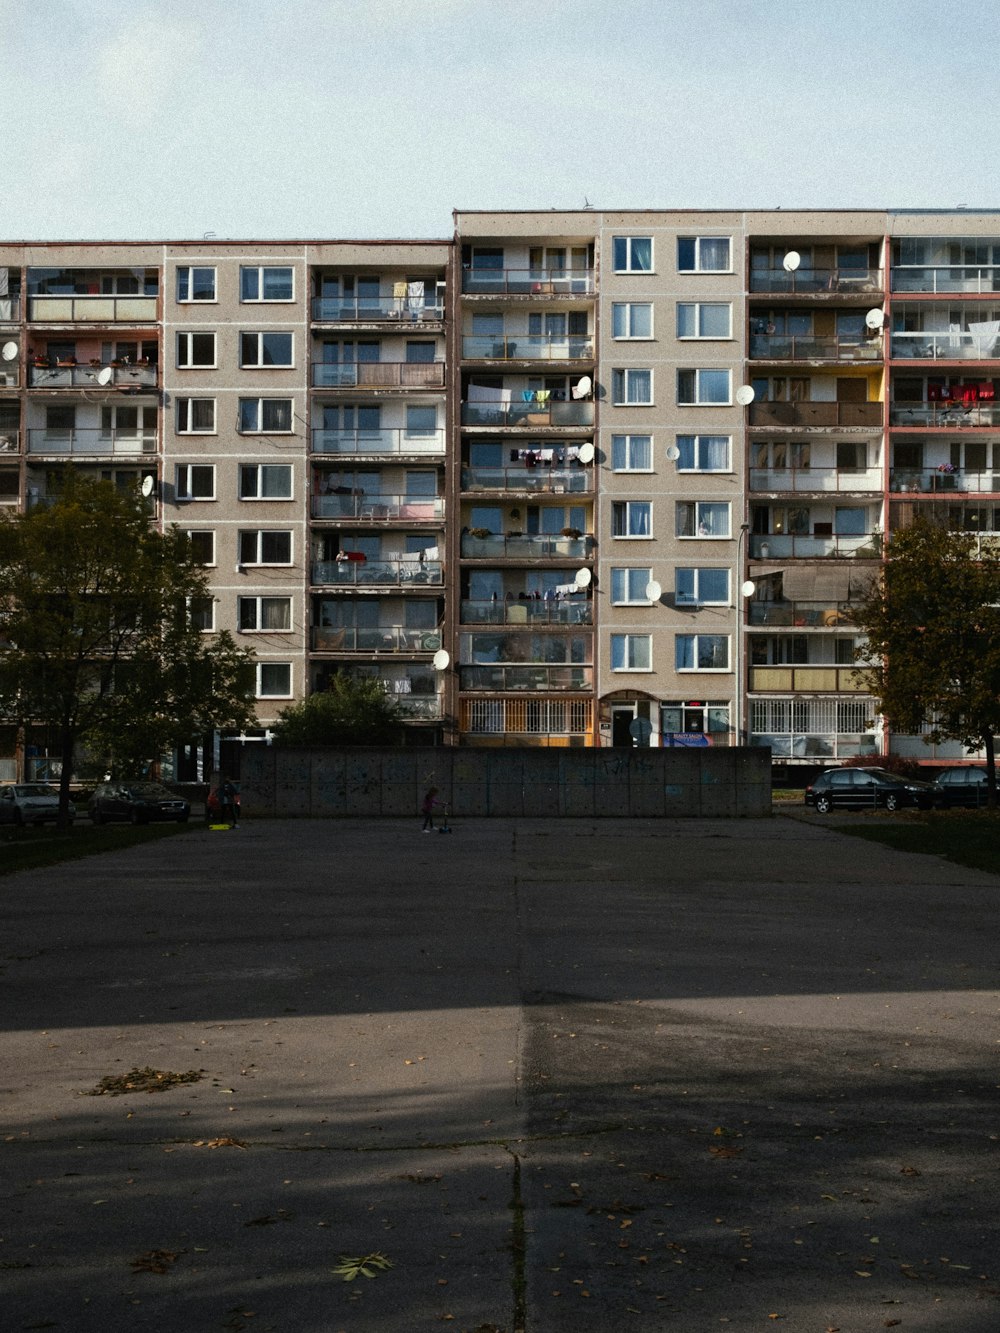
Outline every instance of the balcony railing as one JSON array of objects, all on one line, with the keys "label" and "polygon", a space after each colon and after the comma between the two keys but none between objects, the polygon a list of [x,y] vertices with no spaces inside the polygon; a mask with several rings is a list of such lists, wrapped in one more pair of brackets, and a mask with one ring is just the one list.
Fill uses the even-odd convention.
[{"label": "balcony railing", "polygon": [[412,629],[396,625],[376,627],[313,628],[311,644],[313,651],[322,652],[404,653],[435,652],[442,647],[442,636],[440,630]]},{"label": "balcony railing", "polygon": [[881,555],[881,533],[873,532],[849,536],[833,535],[826,536],[781,534],[750,537],[750,557],[765,560],[792,558],[847,558],[878,559]]},{"label": "balcony railing", "polygon": [[[35,364],[28,368],[28,383],[30,387],[95,389],[105,387],[152,388],[157,387],[157,367],[153,365],[146,366],[130,365],[117,366],[83,365],[64,366],[57,363],[43,366]],[[111,373],[103,379],[98,378],[106,371]]]},{"label": "balcony railing", "polygon": [[890,475],[890,491],[896,493],[931,493],[954,492],[977,493],[1000,493],[1000,473],[989,470],[976,470],[954,469],[946,465],[936,468],[922,469],[895,469]]},{"label": "balcony railing", "polygon": [[139,454],[154,454],[158,448],[155,435],[138,434],[119,431],[106,431],[99,428],[78,428],[71,430],[59,431],[46,428],[33,428],[28,431],[28,454],[110,455]]},{"label": "balcony railing", "polygon": [[776,492],[780,491],[799,492],[835,493],[880,491],[882,486],[882,469],[877,467],[853,470],[843,470],[832,467],[782,468],[762,468],[750,467],[750,492]]},{"label": "balcony railing", "polygon": [[461,410],[462,425],[470,426],[522,428],[551,427],[594,427],[594,405],[592,401],[561,401],[545,403],[515,402],[463,402]]},{"label": "balcony railing", "polygon": [[594,470],[578,464],[567,468],[543,464],[530,468],[522,465],[509,467],[466,467],[462,469],[461,484],[463,491],[485,491],[490,490],[541,493],[590,493],[594,488]]},{"label": "balcony railing", "polygon": [[443,702],[441,694],[421,695],[411,694],[399,694],[394,696],[405,718],[424,720],[439,720],[443,715]]},{"label": "balcony railing", "polygon": [[20,386],[21,380],[21,369],[18,361],[0,361],[0,388],[16,388]]},{"label": "balcony railing", "polygon": [[748,622],[753,626],[827,628],[853,624],[853,615],[850,603],[841,601],[833,602],[825,601],[749,601],[748,606]]},{"label": "balcony railing", "polygon": [[460,620],[465,625],[526,625],[531,626],[589,625],[593,623],[593,604],[580,595],[555,600],[533,599],[506,601],[461,601]]},{"label": "balcony railing", "polygon": [[[874,736],[870,734],[822,732],[800,733],[765,733],[751,732],[749,744],[771,748],[772,759],[790,759],[817,760],[854,758],[865,755],[871,763],[877,762],[878,755]],[[922,754],[927,752],[921,746]]]},{"label": "balcony railing", "polygon": [[814,692],[865,693],[868,689],[855,675],[855,668],[830,665],[800,666],[784,666],[752,667],[750,673],[750,690],[764,692]]},{"label": "balcony railing", "polygon": [[440,322],[444,316],[443,306],[426,301],[411,307],[408,298],[397,298],[390,295],[381,295],[373,297],[326,297],[314,298],[312,302],[312,317],[315,321],[331,323],[342,322],[386,322],[408,324],[423,322]]},{"label": "balcony railing", "polygon": [[336,429],[314,428],[312,434],[312,449],[314,453],[359,456],[443,454],[445,449],[445,432],[438,429],[427,432],[411,432],[403,428],[372,429]]},{"label": "balcony railing", "polygon": [[0,455],[6,454],[8,455],[20,453],[21,445],[20,430],[15,429],[0,427]]},{"label": "balcony railing", "polygon": [[750,339],[750,355],[752,359],[773,360],[825,360],[841,362],[876,361],[882,358],[881,340],[869,340],[852,336],[779,335],[753,334]]},{"label": "balcony railing", "polygon": [[979,403],[941,402],[917,404],[891,404],[889,411],[890,425],[949,428],[960,427],[1000,427],[1000,403],[984,402]]},{"label": "balcony railing", "polygon": [[422,563],[415,557],[410,560],[393,559],[356,561],[315,561],[310,569],[312,586],[362,587],[383,586],[438,586],[444,584],[443,564],[436,560],[428,560]]},{"label": "balcony railing", "polygon": [[537,267],[533,268],[465,268],[462,277],[462,292],[471,295],[518,295],[541,296],[564,295],[568,296],[592,294],[594,290],[594,270],[589,268],[568,269],[564,268]]},{"label": "balcony railing", "polygon": [[858,293],[874,293],[882,290],[882,272],[878,269],[815,267],[804,265],[790,273],[782,267],[763,269],[751,268],[750,289],[752,293],[814,294],[823,292]]},{"label": "balcony railing", "polygon": [[890,356],[897,360],[992,360],[998,357],[997,345],[998,339],[996,333],[978,334],[967,332],[936,331],[911,333],[895,332],[891,333]]},{"label": "balcony railing", "polygon": [[947,266],[894,267],[891,271],[891,283],[893,292],[948,293],[964,293],[992,295],[1000,291],[1000,267],[986,266]]},{"label": "balcony railing", "polygon": [[311,368],[311,384],[318,388],[371,388],[375,389],[396,388],[412,389],[421,388],[443,388],[445,383],[445,366],[443,362],[363,362],[330,364],[316,361]]},{"label": "balcony railing", "polygon": [[586,536],[576,538],[559,535],[490,535],[482,537],[475,536],[470,533],[463,533],[461,540],[461,556],[468,558],[487,558],[532,559],[550,557],[586,559],[591,556],[591,539]]},{"label": "balcony railing", "polygon": [[403,520],[409,523],[440,522],[444,518],[445,506],[444,498],[439,496],[417,497],[394,495],[355,493],[332,493],[312,497],[312,515],[316,518],[348,518],[383,522],[393,520]]},{"label": "balcony railing", "polygon": [[462,338],[462,354],[465,359],[534,361],[581,360],[591,361],[594,355],[594,345],[590,336],[553,336],[521,334],[510,336],[467,335]]},{"label": "balcony railing", "polygon": [[44,322],[63,323],[72,322],[98,324],[109,323],[155,323],[157,318],[157,300],[155,296],[61,295],[31,296],[29,308],[29,321],[39,323]]},{"label": "balcony railing", "polygon": [[589,666],[482,665],[478,666],[461,666],[460,671],[460,689],[464,691],[504,692],[509,691],[582,691],[593,689],[593,668]]},{"label": "balcony railing", "polygon": [[883,417],[883,404],[879,402],[834,402],[824,401],[778,402],[763,401],[750,404],[749,421],[750,426],[825,427],[848,427],[881,428]]}]

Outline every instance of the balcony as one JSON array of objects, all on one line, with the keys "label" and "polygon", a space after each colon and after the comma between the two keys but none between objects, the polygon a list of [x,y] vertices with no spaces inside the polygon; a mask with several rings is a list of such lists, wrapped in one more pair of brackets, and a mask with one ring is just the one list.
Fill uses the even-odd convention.
[{"label": "balcony", "polygon": [[556,692],[572,691],[579,692],[593,690],[593,668],[589,666],[480,665],[460,667],[460,687],[462,691],[495,693],[519,691]]},{"label": "balcony", "polygon": [[315,561],[311,568],[311,584],[316,587],[363,588],[384,587],[440,586],[444,583],[444,566],[439,560],[427,560],[422,563],[414,556],[411,560],[394,559],[374,560]]},{"label": "balcony", "polygon": [[21,438],[20,431],[15,428],[0,427],[0,455],[18,455],[21,450]]},{"label": "balcony", "polygon": [[398,625],[376,627],[352,627],[332,628],[314,627],[311,633],[311,648],[316,652],[357,653],[434,653],[442,647],[442,636],[439,629],[411,629]]},{"label": "balcony", "polygon": [[109,387],[133,389],[155,389],[157,385],[157,367],[153,365],[115,365],[103,366],[99,363],[89,363],[85,365],[72,365],[56,363],[44,363],[37,361],[28,369],[28,387],[93,389]]},{"label": "balcony", "polygon": [[478,536],[466,531],[461,537],[461,554],[463,558],[478,559],[536,559],[552,557],[585,560],[592,558],[592,539],[588,535],[577,538],[559,535],[493,535]]},{"label": "balcony", "polygon": [[462,294],[476,296],[519,296],[540,297],[589,295],[594,293],[594,270],[589,268],[540,268],[465,268],[462,277]]},{"label": "balcony", "polygon": [[594,356],[594,343],[590,336],[555,336],[520,334],[511,336],[467,335],[462,337],[462,355],[465,360],[516,361],[592,361]]},{"label": "balcony", "polygon": [[445,366],[443,362],[365,362],[333,364],[314,362],[311,367],[311,383],[314,388],[371,389],[442,389],[445,384]]},{"label": "balcony", "polygon": [[750,558],[771,561],[790,558],[812,559],[823,558],[854,558],[874,560],[881,558],[882,533],[877,532],[863,534],[841,535],[794,535],[788,534],[754,535],[750,538]]},{"label": "balcony", "polygon": [[157,450],[156,436],[95,428],[77,428],[72,430],[54,431],[43,427],[28,429],[27,453],[37,455],[108,456],[154,454]]},{"label": "balcony", "polygon": [[801,693],[805,692],[842,693],[866,693],[867,687],[855,677],[855,667],[818,666],[782,666],[752,667],[750,671],[750,689],[755,692]]},{"label": "balcony", "polygon": [[29,297],[29,321],[33,323],[86,324],[156,324],[158,298],[154,296],[67,295],[37,295]]},{"label": "balcony", "polygon": [[312,318],[314,322],[332,324],[383,323],[406,326],[421,323],[440,323],[444,317],[444,306],[426,302],[410,307],[409,298],[397,298],[390,295],[371,297],[326,297],[314,298],[312,302]]},{"label": "balcony", "polygon": [[1000,267],[986,265],[980,266],[931,265],[927,266],[894,266],[891,271],[891,284],[893,293],[951,294],[955,293],[993,295],[1000,291]]},{"label": "balcony", "polygon": [[590,401],[560,401],[540,403],[523,400],[519,402],[489,401],[462,402],[461,421],[463,426],[499,428],[594,428],[594,403]]},{"label": "balcony", "polygon": [[748,602],[748,621],[751,626],[766,626],[812,628],[828,628],[853,624],[851,604],[839,601],[832,605],[829,600],[817,602],[809,601],[761,601]]},{"label": "balcony", "polygon": [[881,292],[883,285],[882,271],[878,269],[823,267],[803,266],[791,273],[782,267],[750,270],[750,293],[773,293],[814,296],[818,294],[869,295]]},{"label": "balcony", "polygon": [[409,523],[442,522],[445,511],[445,499],[439,496],[411,497],[400,495],[353,493],[335,493],[312,497],[312,517],[322,519],[335,519],[346,518],[384,523],[388,521],[401,520]]},{"label": "balcony", "polygon": [[889,409],[889,426],[915,426],[925,428],[994,428],[1000,425],[1000,405],[992,402],[949,402],[892,404]]},{"label": "balcony", "polygon": [[8,361],[0,360],[0,388],[10,389],[19,387],[21,382],[21,370],[19,361],[15,359]]},{"label": "balcony", "polygon": [[594,470],[580,465],[566,468],[543,464],[531,468],[524,465],[509,467],[463,467],[461,477],[461,489],[467,492],[502,491],[519,493],[582,494],[592,493],[594,486]]},{"label": "balcony", "polygon": [[882,487],[882,471],[880,467],[851,470],[845,470],[829,467],[785,468],[766,468],[750,467],[750,492],[837,493],[880,492]]},{"label": "balcony", "polygon": [[939,494],[943,492],[988,493],[1000,493],[1000,474],[991,470],[986,471],[958,469],[947,464],[928,469],[896,469],[890,474],[889,490],[894,493]]},{"label": "balcony", "polygon": [[941,361],[972,360],[985,361],[998,359],[998,336],[995,331],[979,333],[955,331],[892,332],[890,344],[890,357],[895,360],[918,360]]},{"label": "balcony", "polygon": [[443,455],[445,450],[445,432],[441,430],[412,433],[403,428],[364,430],[314,428],[312,432],[312,449],[314,453],[357,457],[364,456]]},{"label": "balcony", "polygon": [[819,427],[881,429],[883,420],[883,404],[879,402],[835,402],[825,401],[779,402],[764,401],[752,403],[749,408],[749,423],[751,427],[793,427],[798,428]]},{"label": "balcony", "polygon": [[589,625],[593,624],[593,603],[579,594],[555,600],[540,599],[483,601],[462,600],[459,619],[463,625],[506,625],[535,627],[544,626],[568,626]]},{"label": "balcony", "polygon": [[8,295],[0,296],[0,324],[13,323],[19,323],[21,315],[21,304],[20,295]]},{"label": "balcony", "polygon": [[879,361],[882,357],[881,339],[860,339],[856,336],[836,336],[753,334],[750,339],[750,359],[770,361],[821,361],[842,362]]}]

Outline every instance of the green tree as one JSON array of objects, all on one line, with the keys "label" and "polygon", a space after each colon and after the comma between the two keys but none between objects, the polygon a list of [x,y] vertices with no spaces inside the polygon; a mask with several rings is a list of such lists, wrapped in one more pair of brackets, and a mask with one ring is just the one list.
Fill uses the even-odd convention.
[{"label": "green tree", "polygon": [[280,710],[278,721],[272,727],[276,744],[294,746],[394,745],[401,740],[402,711],[392,698],[386,695],[380,682],[374,679],[353,677],[345,673],[337,673],[332,677],[327,690],[310,695],[302,703]]},{"label": "green tree", "polygon": [[176,528],[162,535],[150,525],[148,511],[138,491],[126,494],[107,482],[90,481],[67,469],[57,501],[0,521],[0,717],[26,728],[43,727],[56,734],[62,763],[61,810],[65,817],[76,748],[84,744],[122,774],[176,744],[188,743],[216,727],[242,727],[252,720],[253,660],[227,633],[205,636],[192,620],[192,605],[210,599],[205,573],[193,560],[189,541]]},{"label": "green tree", "polygon": [[853,614],[868,643],[859,653],[861,679],[878,699],[880,709],[894,730],[916,734],[926,725],[925,741],[959,740],[969,749],[983,749],[987,760],[989,803],[996,805],[995,738],[1000,727],[1000,550],[968,534],[948,531],[922,520],[892,534],[881,573]]}]

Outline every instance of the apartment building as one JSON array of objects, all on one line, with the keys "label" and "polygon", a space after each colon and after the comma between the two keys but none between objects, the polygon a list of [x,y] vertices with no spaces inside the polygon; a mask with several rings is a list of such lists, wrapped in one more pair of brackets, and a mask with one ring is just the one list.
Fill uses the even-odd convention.
[{"label": "apartment building", "polygon": [[[52,501],[66,464],[145,491],[152,521],[186,530],[208,571],[213,601],[197,611],[206,634],[230,628],[256,655],[257,727],[228,746],[265,742],[279,711],[345,672],[376,677],[405,710],[411,743],[479,745],[770,745],[777,763],[808,766],[894,751],[934,763],[963,757],[961,748],[888,733],[855,678],[851,605],[879,568],[886,534],[922,513],[951,528],[991,536],[1000,531],[1000,213],[965,211],[584,211],[456,212],[451,240],[0,244],[0,506],[14,511]],[[46,775],[47,755],[19,753],[14,736],[0,733],[0,776]],[[173,760],[177,777],[196,777],[205,761],[204,738]]]}]

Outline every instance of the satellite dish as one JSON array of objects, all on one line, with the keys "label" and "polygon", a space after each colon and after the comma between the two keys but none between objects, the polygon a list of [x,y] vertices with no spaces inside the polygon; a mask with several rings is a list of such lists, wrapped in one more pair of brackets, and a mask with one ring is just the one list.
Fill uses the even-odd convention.
[{"label": "satellite dish", "polygon": [[571,391],[573,399],[582,399],[587,397],[591,393],[592,387],[592,381],[590,377],[584,376]]},{"label": "satellite dish", "polygon": [[432,660],[434,668],[439,671],[443,671],[447,669],[450,664],[450,656],[446,649],[440,649],[436,651]]},{"label": "satellite dish", "polygon": [[737,389],[735,396],[736,402],[741,406],[747,406],[753,402],[755,398],[755,389],[750,385],[744,385]]},{"label": "satellite dish", "polygon": [[867,312],[865,319],[865,323],[868,328],[874,330],[881,328],[884,324],[885,316],[882,308],[873,308]]},{"label": "satellite dish", "polygon": [[666,456],[668,460],[673,461],[679,460],[680,450],[676,445],[669,445],[666,450]]},{"label": "satellite dish", "polygon": [[648,600],[652,602],[658,602],[662,595],[662,588],[658,581],[653,580],[648,583],[645,590],[645,594]]},{"label": "satellite dish", "polygon": [[151,474],[147,474],[143,479],[140,487],[142,496],[147,498],[152,495],[155,487],[155,479]]},{"label": "satellite dish", "polygon": [[3,344],[1,354],[4,361],[12,361],[17,359],[19,352],[19,347],[16,341],[8,341]]},{"label": "satellite dish", "polygon": [[591,571],[587,568],[582,568],[577,571],[574,581],[578,588],[586,588],[591,584],[592,578]]},{"label": "satellite dish", "polygon": [[577,455],[579,462],[585,464],[592,462],[595,456],[594,444],[588,442],[580,446]]},{"label": "satellite dish", "polygon": [[741,592],[744,597],[750,597],[756,592],[756,584],[751,580],[745,580],[741,586]]},{"label": "satellite dish", "polygon": [[109,365],[101,369],[96,378],[98,383],[103,386],[107,386],[113,378],[113,369]]},{"label": "satellite dish", "polygon": [[799,268],[801,261],[801,255],[797,252],[792,250],[786,253],[782,261],[782,265],[785,271],[791,273]]}]

